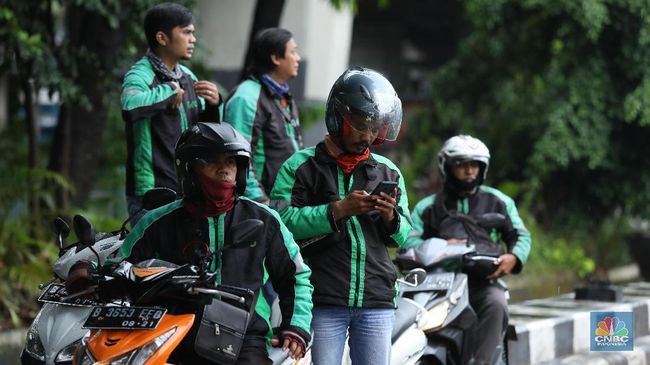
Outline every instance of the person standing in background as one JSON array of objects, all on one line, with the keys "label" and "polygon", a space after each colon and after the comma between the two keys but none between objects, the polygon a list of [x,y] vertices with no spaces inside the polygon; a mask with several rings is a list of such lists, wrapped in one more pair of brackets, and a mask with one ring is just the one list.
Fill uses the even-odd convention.
[{"label": "person standing in background", "polygon": [[134,225],[147,212],[142,210],[142,197],[145,192],[155,187],[165,187],[178,191],[174,167],[174,147],[182,132],[198,122],[220,122],[220,111],[221,97],[215,84],[209,81],[199,80],[189,69],[178,62],[191,59],[195,45],[193,17],[190,11],[181,5],[173,3],[163,3],[155,6],[147,11],[144,22],[144,30],[149,47],[144,56],[132,66],[125,76],[122,87],[121,102],[122,115],[125,122],[127,145],[126,180],[126,198],[131,224]]},{"label": "person standing in background", "polygon": [[290,92],[287,82],[298,75],[300,57],[297,51],[297,44],[290,31],[279,28],[269,28],[261,31],[255,36],[252,47],[252,62],[247,68],[248,77],[237,86],[225,105],[225,120],[249,140],[252,150],[252,165],[249,174],[245,196],[256,201],[267,204],[279,168],[291,155],[303,147],[297,106]]}]

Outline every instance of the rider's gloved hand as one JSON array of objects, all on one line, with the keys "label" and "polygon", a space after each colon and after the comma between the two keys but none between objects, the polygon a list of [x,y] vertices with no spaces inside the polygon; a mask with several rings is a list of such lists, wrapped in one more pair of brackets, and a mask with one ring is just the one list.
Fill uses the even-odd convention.
[{"label": "rider's gloved hand", "polygon": [[77,293],[87,289],[94,284],[93,275],[96,271],[94,266],[89,260],[80,260],[71,267],[69,271],[68,276],[65,282],[66,291],[71,294]]},{"label": "rider's gloved hand", "polygon": [[306,351],[307,342],[302,335],[295,331],[289,330],[281,330],[278,335],[274,336],[271,341],[271,345],[275,347],[281,346],[283,351],[287,349],[289,350],[289,356],[296,360],[301,359],[305,355]]}]

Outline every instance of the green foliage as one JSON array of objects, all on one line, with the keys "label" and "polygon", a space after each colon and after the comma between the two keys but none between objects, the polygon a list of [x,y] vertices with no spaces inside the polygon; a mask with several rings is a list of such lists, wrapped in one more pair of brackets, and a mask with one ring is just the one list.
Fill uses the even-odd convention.
[{"label": "green foliage", "polygon": [[324,123],[325,117],[325,105],[320,102],[315,103],[302,103],[299,107],[299,117],[301,126],[304,130],[318,123]]},{"label": "green foliage", "polygon": [[[0,162],[0,318],[5,318],[15,325],[21,324],[21,319],[33,317],[37,307],[33,299],[38,294],[38,284],[47,280],[51,275],[51,267],[56,254],[56,246],[52,244],[49,224],[44,224],[48,220],[43,216],[34,216],[29,214],[27,203],[33,197],[37,198],[53,211],[53,195],[56,188],[70,189],[70,184],[60,175],[41,168],[27,169],[17,162],[26,155],[24,140],[15,136],[18,126],[10,125],[0,136],[0,155],[5,156]],[[0,327],[5,324],[0,322]]]},{"label": "green foliage", "polygon": [[[631,217],[650,215],[650,161],[646,157],[650,152],[650,49],[650,3],[633,0],[555,0],[549,1],[471,0],[465,2],[464,22],[461,26],[462,37],[454,57],[434,73],[432,81],[433,107],[427,115],[415,116],[416,130],[410,129],[406,148],[409,155],[422,153],[421,136],[434,135],[443,139],[458,133],[470,133],[485,141],[493,155],[487,183],[497,186],[504,182],[513,182],[524,186],[513,195],[524,202],[538,225],[531,261],[537,255],[544,259],[559,262],[565,249],[566,265],[586,270],[593,266],[606,267],[630,259],[615,255],[600,238],[610,221],[624,222]],[[624,232],[610,229],[610,243],[621,239]],[[583,262],[574,266],[573,261]]]}]

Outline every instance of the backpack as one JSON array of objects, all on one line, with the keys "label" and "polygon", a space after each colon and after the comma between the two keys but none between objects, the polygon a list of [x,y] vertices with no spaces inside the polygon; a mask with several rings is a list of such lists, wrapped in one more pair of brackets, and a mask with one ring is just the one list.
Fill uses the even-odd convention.
[{"label": "backpack", "polygon": [[446,240],[453,239],[467,239],[466,245],[475,245],[475,252],[467,255],[463,262],[463,271],[469,275],[472,279],[484,278],[496,270],[497,266],[490,261],[472,260],[471,256],[480,256],[493,258],[497,258],[505,253],[503,247],[500,243],[492,241],[489,230],[482,226],[477,218],[454,210],[448,210],[444,204],[445,196],[441,194],[436,198],[433,208],[437,218],[439,216],[438,237]]}]

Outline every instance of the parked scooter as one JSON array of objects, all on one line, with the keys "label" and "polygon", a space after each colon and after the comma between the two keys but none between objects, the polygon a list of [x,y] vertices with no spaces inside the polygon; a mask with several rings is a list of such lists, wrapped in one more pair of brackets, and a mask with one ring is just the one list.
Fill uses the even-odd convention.
[{"label": "parked scooter", "polygon": [[[476,346],[476,338],[473,330],[477,322],[477,317],[469,302],[468,289],[468,275],[463,271],[481,272],[485,277],[496,269],[497,257],[480,255],[476,251],[476,246],[470,242],[459,244],[451,244],[445,240],[437,238],[430,238],[414,249],[398,254],[397,263],[402,268],[420,267],[426,270],[426,279],[417,286],[402,286],[399,297],[393,334],[392,359],[391,364],[471,364],[473,351]],[[491,364],[507,364],[507,342],[504,332],[502,344],[495,349]],[[489,228],[499,224],[503,216],[490,214],[481,223]]]},{"label": "parked scooter", "polygon": [[[63,284],[67,278],[70,267],[80,260],[95,261],[100,267],[108,260],[116,258],[128,231],[125,227],[129,220],[128,218],[119,230],[111,233],[95,233],[92,224],[84,217],[78,215],[73,218],[73,226],[79,242],[65,246],[64,241],[70,233],[70,226],[59,216],[53,222],[53,229],[59,249],[59,258],[55,261],[53,279],[40,286],[43,290],[38,300],[43,306],[29,327],[24,348],[21,354],[22,364],[66,365],[71,363],[76,348],[81,342],[82,337],[89,332],[81,326],[97,302],[84,297],[83,293],[72,296],[68,295]],[[171,202],[176,198],[176,194],[169,189],[159,188],[147,192],[143,199],[144,209],[150,210]]]},{"label": "parked scooter", "polygon": [[[254,301],[254,293],[247,289],[214,285],[214,272],[208,271],[213,257],[224,249],[246,248],[251,239],[257,235],[263,224],[260,220],[249,219],[241,222],[230,229],[232,239],[214,253],[208,254],[199,266],[186,264],[181,266],[157,259],[146,260],[136,265],[123,262],[113,275],[98,275],[98,292],[101,297],[105,289],[112,296],[121,296],[129,298],[122,306],[95,306],[83,326],[91,329],[89,336],[85,337],[75,356],[74,364],[83,365],[99,363],[140,364],[164,364],[177,360],[172,357],[177,347],[193,343],[194,339],[183,342],[196,321],[202,321],[197,333],[202,334],[205,328],[209,328],[211,349],[216,358],[221,357],[235,362],[237,354],[232,344],[221,343],[221,334],[228,334],[230,338],[244,338],[245,328],[237,330],[234,321],[227,325],[205,314],[199,319],[194,313],[197,306],[219,302],[222,310],[230,313],[236,313],[235,317],[250,312]],[[219,319],[230,320],[235,318],[221,315]]]}]

